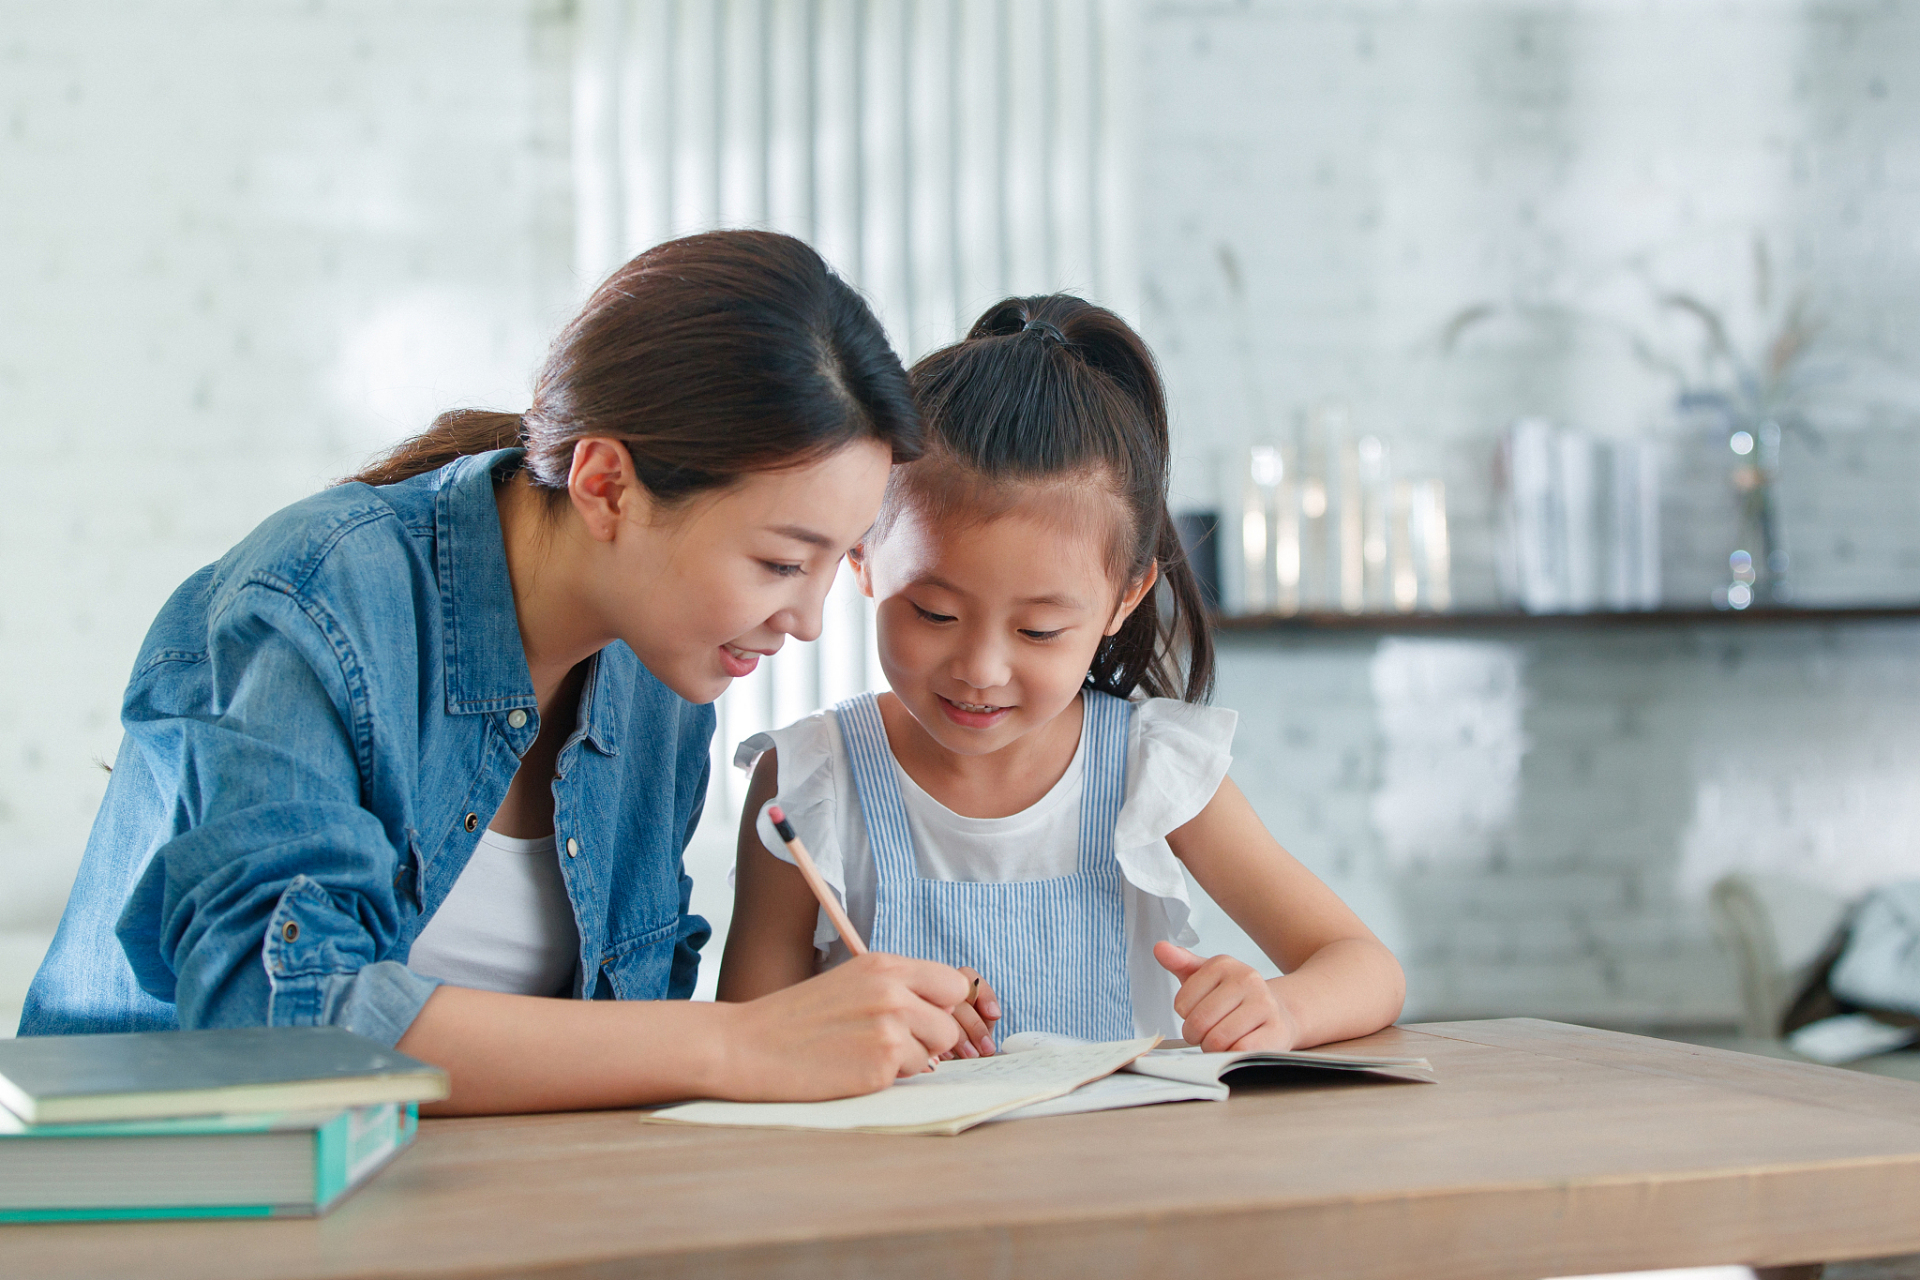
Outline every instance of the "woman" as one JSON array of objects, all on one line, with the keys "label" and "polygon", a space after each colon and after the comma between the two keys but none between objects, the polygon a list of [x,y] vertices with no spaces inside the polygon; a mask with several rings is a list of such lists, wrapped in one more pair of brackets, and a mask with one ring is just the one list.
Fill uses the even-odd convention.
[{"label": "woman", "polygon": [[604,283],[554,345],[527,414],[451,413],[350,482],[284,509],[175,592],[146,637],[123,706],[125,738],[61,927],[29,993],[21,1034],[250,1025],[338,1024],[448,1068],[454,1087],[443,1111],[511,1111],[629,1105],[677,1097],[817,1098],[871,1091],[953,1046],[968,980],[945,966],[881,956],[751,1004],[688,1003],[707,923],[690,912],[680,854],[704,803],[713,699],[790,636],[812,639],[838,561],[876,514],[891,462],[917,456],[920,434],[899,362],[865,303],[798,240],[731,231],[672,241],[643,254]]}]

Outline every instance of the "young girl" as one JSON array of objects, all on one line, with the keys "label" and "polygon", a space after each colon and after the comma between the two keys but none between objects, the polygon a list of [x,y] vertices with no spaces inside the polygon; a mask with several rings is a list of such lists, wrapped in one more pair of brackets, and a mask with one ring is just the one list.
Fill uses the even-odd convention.
[{"label": "young girl", "polygon": [[[1207,618],[1167,512],[1168,426],[1161,384],[1146,346],[1116,315],[1074,297],[1010,299],[987,311],[964,341],[925,358],[909,375],[928,435],[926,456],[893,472],[878,521],[850,556],[861,589],[876,601],[879,657],[891,692],[862,696],[742,745],[737,762],[754,770],[739,840],[735,912],[719,981],[722,1000],[753,1000],[848,959],[765,815],[775,801],[785,809],[873,949],[940,961],[985,978],[972,1008],[961,1006],[962,1056],[988,1055],[1005,1035],[1033,1029],[1103,1040],[1158,1032],[1215,1050],[1301,1047],[1372,1033],[1398,1016],[1405,986],[1397,961],[1337,897],[1275,842],[1227,774],[1235,713],[1203,707],[1213,668]],[[1247,931],[1286,976],[1268,980],[1231,956],[1195,956],[1183,868]]]}]

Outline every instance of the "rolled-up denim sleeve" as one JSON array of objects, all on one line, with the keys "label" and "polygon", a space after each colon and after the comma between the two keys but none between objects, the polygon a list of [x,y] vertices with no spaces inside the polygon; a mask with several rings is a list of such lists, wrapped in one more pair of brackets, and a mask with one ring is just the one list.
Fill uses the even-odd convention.
[{"label": "rolled-up denim sleeve", "polygon": [[343,628],[288,591],[249,585],[215,623],[207,656],[213,688],[211,711],[129,722],[128,730],[149,744],[147,761],[175,798],[174,838],[159,845],[126,903],[115,930],[143,989],[175,1005],[180,1027],[333,1024],[390,1044],[400,1039],[437,984],[391,958],[403,919],[397,880],[408,854],[405,829],[362,804],[374,769],[399,767],[374,756],[370,701],[354,677],[364,669]]},{"label": "rolled-up denim sleeve", "polygon": [[[334,1025],[392,1046],[400,1040],[440,982],[435,978],[417,974],[396,960],[380,960],[343,973],[323,948],[302,948],[301,941],[315,932],[299,922],[306,919],[324,929],[333,910],[330,895],[316,883],[301,875],[289,887],[268,922],[263,959],[269,987],[267,1023],[278,1026]],[[293,924],[298,937],[288,942],[286,925]]]}]

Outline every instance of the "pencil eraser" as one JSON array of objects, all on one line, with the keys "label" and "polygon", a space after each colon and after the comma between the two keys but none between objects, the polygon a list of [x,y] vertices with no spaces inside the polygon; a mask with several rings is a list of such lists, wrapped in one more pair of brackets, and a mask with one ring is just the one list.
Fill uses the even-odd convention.
[{"label": "pencil eraser", "polygon": [[773,805],[768,808],[767,812],[769,820],[777,825],[786,821],[784,812],[781,807],[777,805]]}]

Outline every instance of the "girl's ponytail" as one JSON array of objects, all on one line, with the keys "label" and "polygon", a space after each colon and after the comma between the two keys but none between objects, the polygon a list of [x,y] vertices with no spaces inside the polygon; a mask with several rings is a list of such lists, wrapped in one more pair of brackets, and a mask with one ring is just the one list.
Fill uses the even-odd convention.
[{"label": "girl's ponytail", "polygon": [[963,341],[927,356],[908,375],[931,447],[928,463],[896,469],[875,534],[883,533],[892,513],[909,495],[938,509],[951,497],[938,491],[945,474],[995,484],[1045,482],[1086,475],[1110,490],[1122,509],[1110,560],[1116,578],[1131,585],[1157,566],[1160,580],[1113,636],[1102,642],[1087,676],[1089,686],[1123,698],[1139,689],[1151,696],[1203,701],[1210,695],[1215,667],[1210,614],[1178,539],[1167,501],[1170,465],[1168,418],[1162,381],[1146,344],[1117,314],[1074,296],[1057,295],[1002,300],[984,313]]},{"label": "girl's ponytail", "polygon": [[1092,688],[1126,698],[1137,688],[1152,697],[1175,697],[1190,702],[1205,702],[1211,695],[1214,679],[1214,656],[1210,612],[1163,500],[1156,551],[1160,580],[1113,636],[1109,637],[1097,652],[1087,681]]}]

